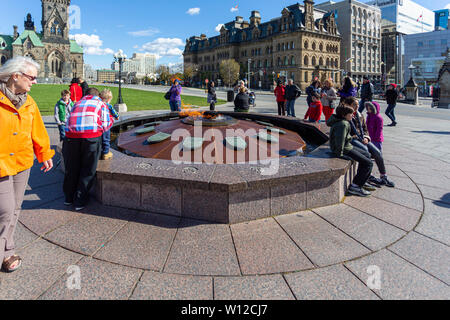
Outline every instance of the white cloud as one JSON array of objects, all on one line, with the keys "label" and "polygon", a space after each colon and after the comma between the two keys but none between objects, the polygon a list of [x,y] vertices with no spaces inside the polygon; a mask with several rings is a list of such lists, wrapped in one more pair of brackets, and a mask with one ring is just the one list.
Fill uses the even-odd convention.
[{"label": "white cloud", "polygon": [[134,37],[149,37],[154,35],[160,32],[158,29],[150,27],[149,29],[143,30],[129,32],[127,33],[131,35]]},{"label": "white cloud", "polygon": [[78,45],[82,46],[85,54],[92,55],[109,55],[114,53],[113,49],[107,48],[102,48],[103,42],[99,37],[99,36],[94,34],[90,35],[86,34],[76,34],[74,35],[70,35],[69,38],[76,41]]},{"label": "white cloud", "polygon": [[177,38],[159,38],[155,40],[147,43],[142,46],[142,49],[146,52],[153,54],[159,59],[166,56],[176,56],[180,57],[182,55],[184,48],[184,43],[181,39]]},{"label": "white cloud", "polygon": [[200,8],[190,8],[186,13],[190,15],[196,15],[200,14]]},{"label": "white cloud", "polygon": [[234,7],[233,6],[230,10],[230,12],[235,12],[239,11],[238,6]]},{"label": "white cloud", "polygon": [[224,24],[223,24],[218,24],[215,29],[216,32],[220,32],[220,31],[223,25],[224,27]]}]

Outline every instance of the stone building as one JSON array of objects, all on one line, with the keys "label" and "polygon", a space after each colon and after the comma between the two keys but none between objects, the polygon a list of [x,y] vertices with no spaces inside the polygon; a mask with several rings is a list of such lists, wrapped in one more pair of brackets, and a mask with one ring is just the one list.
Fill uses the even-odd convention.
[{"label": "stone building", "polygon": [[318,8],[335,13],[337,26],[340,33],[344,36],[341,45],[341,55],[342,67],[347,73],[351,73],[354,80],[362,83],[362,77],[367,76],[376,83],[381,83],[381,12],[380,8],[353,0],[345,0],[338,2],[328,1],[317,6]]},{"label": "stone building", "polygon": [[403,83],[402,64],[402,54],[403,38],[404,34],[398,32],[396,23],[383,19],[381,24],[382,28],[382,49],[381,53],[382,63],[382,79],[381,83],[384,89],[388,84],[395,83],[399,85]]},{"label": "stone building", "polygon": [[19,34],[17,26],[14,26],[14,31],[13,35],[0,35],[0,63],[4,64],[7,60],[16,56],[28,56],[32,58],[42,66],[37,77],[39,82],[54,82],[69,81],[74,77],[84,77],[84,66],[83,49],[73,40],[69,40],[69,12],[70,0],[41,0],[42,4],[42,29],[41,33],[36,32],[36,28],[30,13],[27,16],[24,25],[24,31]]},{"label": "stone building", "polygon": [[341,80],[340,64],[340,47],[341,37],[337,29],[334,14],[314,8],[314,2],[310,0],[304,0],[304,5],[296,4],[284,8],[279,17],[263,23],[259,11],[252,11],[249,23],[239,16],[233,21],[225,24],[220,31],[220,35],[208,38],[203,33],[200,37],[194,36],[186,40],[186,44],[184,52],[184,67],[193,66],[195,75],[193,80],[198,82],[208,78],[214,80],[219,79],[219,63],[225,59],[235,59],[241,66],[241,74],[248,74],[250,70],[250,83],[252,88],[258,88],[260,83],[262,88],[267,89],[279,78],[291,78],[304,90],[316,76],[321,80],[332,78],[337,82]]}]

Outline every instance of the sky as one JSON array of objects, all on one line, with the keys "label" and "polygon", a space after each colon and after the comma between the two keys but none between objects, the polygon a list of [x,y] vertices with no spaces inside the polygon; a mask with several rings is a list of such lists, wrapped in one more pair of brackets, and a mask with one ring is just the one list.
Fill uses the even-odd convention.
[{"label": "sky", "polygon": [[[241,16],[248,21],[252,10],[260,11],[263,22],[280,16],[283,8],[296,2],[303,3],[303,0],[183,0],[168,0],[164,1],[144,0],[111,1],[107,0],[71,0],[72,9],[71,14],[73,26],[70,32],[71,37],[84,47],[85,53],[85,63],[92,65],[94,69],[105,68],[110,68],[113,58],[113,54],[121,48],[129,58],[135,53],[154,53],[157,57],[157,64],[173,65],[182,62],[182,53],[187,38],[204,33],[209,37],[218,35],[219,25],[232,21],[237,16]],[[23,23],[27,13],[31,13],[37,30],[41,32],[41,16],[42,12],[40,0],[20,0],[21,7],[17,6],[17,0],[2,0],[2,19],[0,25],[0,34],[13,34],[13,25],[19,25],[19,32],[23,31]],[[450,6],[450,0],[416,0],[414,1],[431,10],[438,10]],[[315,0],[316,5],[327,0]]]}]

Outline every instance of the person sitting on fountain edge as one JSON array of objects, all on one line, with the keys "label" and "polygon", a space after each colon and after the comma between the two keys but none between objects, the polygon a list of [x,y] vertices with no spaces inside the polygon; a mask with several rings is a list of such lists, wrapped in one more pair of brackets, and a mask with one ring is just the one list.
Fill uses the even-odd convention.
[{"label": "person sitting on fountain edge", "polygon": [[359,111],[358,113],[359,104],[358,100],[354,97],[350,97],[345,99],[344,103],[354,109],[354,115],[350,123],[351,127],[351,134],[353,138],[351,142],[354,146],[365,150],[369,152],[371,156],[371,158],[375,159],[378,169],[380,173],[380,179],[373,176],[369,176],[369,184],[378,188],[382,186],[386,186],[392,188],[396,187],[394,183],[388,179],[387,173],[383,157],[381,151],[372,143],[364,117]]},{"label": "person sitting on fountain edge", "polygon": [[328,126],[331,127],[330,134],[330,148],[334,155],[341,158],[350,158],[359,163],[358,172],[348,190],[348,194],[364,197],[370,196],[372,194],[365,189],[368,179],[371,174],[373,168],[373,164],[370,158],[370,154],[365,150],[355,147],[351,143],[352,137],[350,134],[351,130],[350,123],[354,112],[353,108],[347,105],[342,105],[336,109],[336,114],[331,116],[327,123]]}]

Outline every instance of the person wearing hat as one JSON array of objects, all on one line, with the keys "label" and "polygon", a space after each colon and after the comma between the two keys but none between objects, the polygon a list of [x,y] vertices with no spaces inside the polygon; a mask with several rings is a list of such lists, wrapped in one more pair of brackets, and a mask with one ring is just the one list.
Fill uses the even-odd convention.
[{"label": "person wearing hat", "polygon": [[387,89],[385,94],[388,107],[386,111],[386,115],[388,116],[388,118],[393,122],[387,126],[394,127],[397,125],[395,114],[394,112],[395,110],[399,94],[398,93],[396,84],[390,84]]},{"label": "person wearing hat", "polygon": [[177,112],[181,111],[181,98],[182,88],[180,84],[180,80],[176,79],[175,79],[171,88],[169,91],[170,93],[170,97],[169,102],[171,111],[173,112]]},{"label": "person wearing hat", "polygon": [[277,85],[274,91],[275,97],[276,95],[276,99],[278,106],[278,115],[282,116],[286,116],[286,104],[285,91],[285,87],[279,79],[277,82]]},{"label": "person wearing hat", "polygon": [[373,100],[374,88],[373,84],[372,84],[367,76],[363,76],[363,84],[361,87],[361,100],[360,102],[358,111],[361,113],[364,111],[366,102],[370,102]]}]

